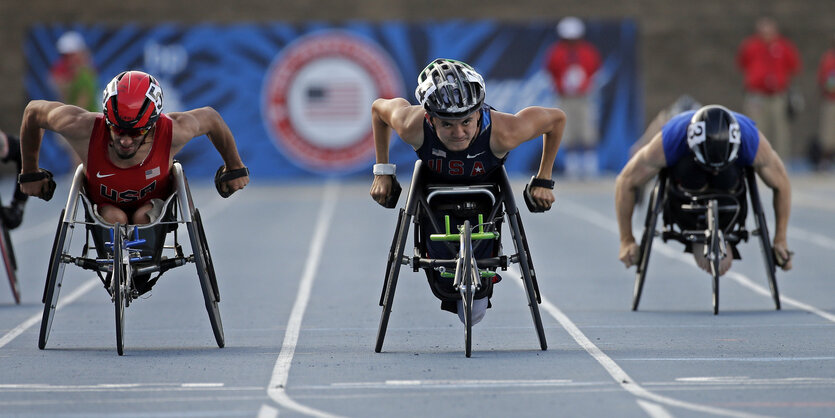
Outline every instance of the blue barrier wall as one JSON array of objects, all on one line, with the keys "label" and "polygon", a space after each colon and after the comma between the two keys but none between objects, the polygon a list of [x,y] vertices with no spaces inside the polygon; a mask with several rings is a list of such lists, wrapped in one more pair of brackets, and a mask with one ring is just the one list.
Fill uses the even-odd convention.
[{"label": "blue barrier wall", "polygon": [[[220,112],[236,137],[241,154],[255,177],[276,179],[321,176],[367,175],[374,161],[370,122],[370,102],[377,97],[403,96],[414,102],[415,75],[435,57],[456,58],[470,63],[486,78],[488,103],[500,111],[513,113],[528,105],[559,106],[548,75],[543,70],[545,52],[556,39],[553,21],[512,24],[491,21],[439,21],[418,23],[387,22],[383,23],[351,22],[338,25],[313,22],[299,25],[281,24],[119,26],[47,25],[32,27],[25,41],[26,91],[31,99],[56,99],[56,92],[49,82],[49,67],[58,57],[54,42],[67,30],[78,30],[90,46],[101,86],[121,71],[137,68],[157,76],[165,91],[165,113],[210,105]],[[629,20],[587,22],[586,37],[600,50],[604,66],[597,76],[594,100],[598,108],[600,132],[600,167],[617,172],[627,161],[629,145],[639,136],[643,122],[637,64],[637,26]],[[178,156],[191,177],[211,177],[221,160],[206,138],[193,140]],[[511,153],[506,166],[511,173],[528,173],[538,164],[541,140],[527,142]],[[50,134],[42,148],[41,166],[57,171],[69,170],[69,160]],[[390,160],[406,168],[416,159],[413,151],[398,140],[394,140]]]}]

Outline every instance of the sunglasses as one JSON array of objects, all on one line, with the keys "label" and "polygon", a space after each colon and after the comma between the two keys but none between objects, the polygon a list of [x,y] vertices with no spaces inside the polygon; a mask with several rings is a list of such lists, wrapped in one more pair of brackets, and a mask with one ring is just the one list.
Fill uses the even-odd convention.
[{"label": "sunglasses", "polygon": [[113,125],[109,125],[109,126],[117,136],[128,136],[134,138],[146,135],[150,129],[150,127],[148,127],[137,129],[127,129],[123,128]]}]

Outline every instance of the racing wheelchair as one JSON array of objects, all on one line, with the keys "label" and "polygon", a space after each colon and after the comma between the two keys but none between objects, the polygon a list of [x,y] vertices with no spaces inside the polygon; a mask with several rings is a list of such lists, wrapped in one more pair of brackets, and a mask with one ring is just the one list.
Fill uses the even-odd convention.
[{"label": "racing wheelchair", "polygon": [[[222,348],[225,344],[221,318],[218,305],[220,298],[215,272],[199,211],[194,206],[187,181],[181,165],[176,161],[171,168],[174,192],[166,199],[161,215],[150,224],[132,225],[108,224],[94,215],[93,205],[84,192],[84,167],[79,165],[73,178],[66,207],[62,210],[51,253],[43,297],[44,308],[39,337],[38,348],[44,349],[48,339],[61,288],[65,266],[71,264],[97,273],[114,305],[115,313],[117,353],[124,354],[125,311],[128,306],[154,284],[165,271],[190,263],[195,264],[207,311],[217,345]],[[79,225],[85,225],[86,240],[79,257],[69,254],[73,230]],[[178,230],[180,224],[185,224],[193,254],[185,255],[179,241]],[[166,246],[166,236],[173,232],[173,244]],[[78,210],[79,202],[83,208],[83,217]]]},{"label": "racing wheelchair", "polygon": [[[8,227],[7,227],[4,219],[0,219],[0,256],[5,268],[6,274],[10,284],[15,304],[20,304],[20,299],[21,297],[19,283],[17,276],[17,263]],[[2,208],[2,202],[0,202],[0,208]]]},{"label": "racing wheelchair", "polygon": [[[745,181],[740,181],[737,188],[729,192],[715,193],[708,191],[696,194],[685,191],[672,182],[666,168],[660,172],[650,195],[639,251],[639,259],[633,293],[632,310],[637,310],[643,288],[654,238],[659,235],[664,242],[675,240],[690,248],[694,243],[704,244],[705,255],[710,265],[713,295],[713,314],[719,314],[719,293],[720,261],[730,252],[735,259],[740,257],[735,245],[749,239],[750,235],[758,236],[771,292],[777,310],[781,309],[776,277],[776,262],[765,216],[759,195],[755,173],[750,166],[743,170]],[[750,200],[755,222],[755,229],[749,232],[746,228],[745,221],[747,210],[746,194]],[[655,228],[660,214],[664,225],[660,232]],[[690,218],[693,222],[682,222],[682,217]]]},{"label": "racing wheelchair", "polygon": [[[465,357],[471,357],[472,347],[473,300],[491,294],[496,269],[506,270],[509,264],[518,263],[541,350],[547,350],[547,345],[538,305],[541,301],[536,277],[519,211],[516,205],[505,169],[496,170],[490,184],[465,185],[429,184],[423,162],[416,161],[405,207],[399,210],[397,225],[388,255],[385,278],[379,304],[383,308],[374,352],[381,352],[391,311],[401,266],[410,266],[415,273],[423,268],[434,294],[444,301],[462,301],[465,330]],[[501,253],[500,228],[506,217],[516,253],[507,256]],[[456,255],[450,259],[429,258],[429,245],[447,246],[448,252]],[[415,224],[413,256],[405,255],[410,222]],[[479,256],[491,240],[493,244],[486,257]],[[452,289],[438,282],[451,279]],[[444,227],[439,224],[440,215],[444,215]],[[396,205],[396,196],[390,207]]]}]

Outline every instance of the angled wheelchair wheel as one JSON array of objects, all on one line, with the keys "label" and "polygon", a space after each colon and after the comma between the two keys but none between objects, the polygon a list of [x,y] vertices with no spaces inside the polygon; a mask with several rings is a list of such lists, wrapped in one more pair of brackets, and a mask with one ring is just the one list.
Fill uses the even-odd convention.
[{"label": "angled wheelchair wheel", "polygon": [[647,208],[647,212],[644,224],[644,230],[641,240],[639,250],[640,251],[639,262],[636,269],[636,277],[633,292],[632,310],[635,311],[638,309],[648,267],[651,251],[653,241],[655,237],[655,229],[657,224],[658,216],[662,210],[666,180],[666,176],[659,176],[657,181],[650,196],[650,201]]},{"label": "angled wheelchair wheel", "polygon": [[472,312],[475,292],[474,283],[476,271],[475,266],[475,262],[473,256],[470,220],[465,220],[462,228],[460,240],[460,249],[457,262],[455,282],[459,287],[459,292],[462,298],[464,311],[465,327],[465,357],[471,357],[472,347]]},{"label": "angled wheelchair wheel", "polygon": [[[393,236],[388,256],[383,285],[379,302],[379,306],[383,306],[387,287],[387,280],[393,265],[399,268],[399,260],[395,261],[396,254],[395,253],[399,228],[397,228]],[[401,208],[399,211],[396,225],[399,226],[402,219],[405,214],[405,209]]]},{"label": "angled wheelchair wheel", "polygon": [[530,255],[525,249],[524,239],[521,233],[521,218],[517,208],[513,213],[508,212],[509,225],[515,249],[518,254],[518,260],[531,314],[536,330],[541,350],[547,350],[547,343],[538,303],[537,292],[534,285],[534,280],[530,260]]},{"label": "angled wheelchair wheel", "polygon": [[129,296],[129,287],[127,281],[127,269],[131,267],[125,261],[126,251],[124,244],[123,228],[117,223],[113,229],[113,260],[111,282],[111,292],[114,304],[116,329],[116,340],[117,352],[120,356],[124,354],[124,343],[125,315],[126,301]]},{"label": "angled wheelchair wheel", "polygon": [[713,294],[713,311],[714,315],[718,314],[719,308],[719,289],[720,267],[721,260],[723,256],[721,249],[721,237],[719,233],[720,228],[718,206],[717,200],[713,199],[709,201],[707,212],[708,230],[707,244],[709,261],[711,269]]},{"label": "angled wheelchair wheel", "polygon": [[62,260],[62,255],[67,252],[71,239],[71,228],[69,222],[64,222],[65,208],[61,213],[51,253],[43,297],[44,309],[40,329],[38,345],[39,349],[44,349],[50,333],[52,322],[57,305],[63,277],[64,269],[66,264]]},{"label": "angled wheelchair wheel", "polygon": [[756,230],[754,234],[758,236],[765,267],[769,284],[776,310],[780,310],[781,306],[778,287],[776,280],[776,263],[774,257],[774,252],[769,233],[766,218],[759,196],[756,179],[753,170],[747,170],[747,183],[753,210],[755,214]]},{"label": "angled wheelchair wheel", "polygon": [[19,282],[16,273],[17,266],[9,231],[0,221],[0,229],[2,229],[2,233],[0,233],[0,256],[2,256],[3,261],[14,299],[16,304],[20,304],[21,295],[20,294]]},{"label": "angled wheelchair wheel", "polygon": [[375,347],[375,352],[381,352],[384,341],[390,315],[401,265],[399,261],[403,258],[411,217],[408,212],[401,209],[401,214],[398,218],[398,222],[397,227],[393,241],[393,248],[390,252],[389,263],[385,280],[381,302],[382,310]]},{"label": "angled wheelchair wheel", "polygon": [[215,290],[218,284],[212,284],[214,275],[214,271],[205,237],[197,223],[199,222],[199,212],[195,209],[193,220],[187,223],[187,227],[189,234],[198,275],[206,307],[212,328],[218,347],[222,348],[225,346],[225,342],[218,302],[217,294]]},{"label": "angled wheelchair wheel", "polygon": [[202,249],[206,263],[206,268],[215,297],[216,302],[220,302],[220,297],[218,284],[214,267],[202,221],[198,208],[196,209],[193,217],[198,229]]}]

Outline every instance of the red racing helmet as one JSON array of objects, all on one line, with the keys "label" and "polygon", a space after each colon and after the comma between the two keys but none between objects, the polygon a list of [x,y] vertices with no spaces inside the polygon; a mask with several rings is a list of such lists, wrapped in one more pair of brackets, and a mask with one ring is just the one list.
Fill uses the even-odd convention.
[{"label": "red racing helmet", "polygon": [[149,74],[139,71],[125,71],[113,78],[104,89],[103,95],[102,106],[106,121],[110,125],[125,129],[135,130],[152,127],[162,112],[163,102],[163,91],[157,80]]}]

